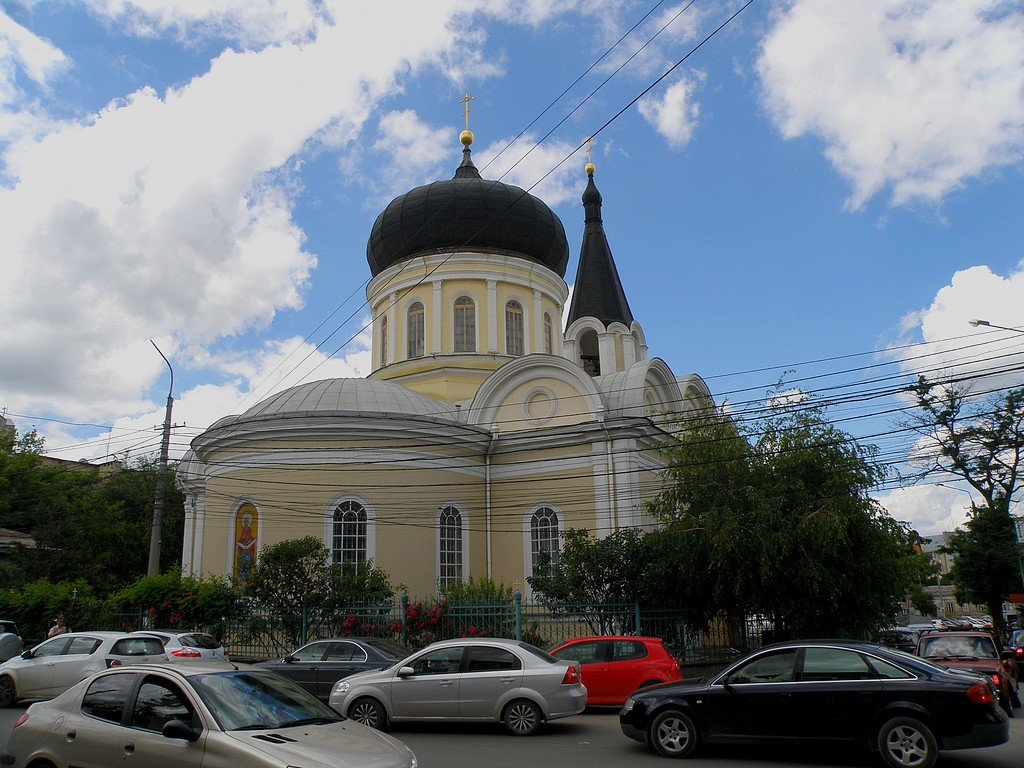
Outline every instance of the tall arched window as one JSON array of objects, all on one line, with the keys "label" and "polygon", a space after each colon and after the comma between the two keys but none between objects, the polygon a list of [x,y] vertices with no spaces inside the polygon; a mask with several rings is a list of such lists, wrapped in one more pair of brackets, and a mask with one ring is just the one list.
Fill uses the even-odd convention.
[{"label": "tall arched window", "polygon": [[408,341],[407,358],[413,358],[424,356],[424,348],[425,318],[424,305],[420,302],[415,302],[409,307],[408,316],[407,337]]},{"label": "tall arched window", "polygon": [[505,305],[505,330],[506,354],[514,356],[522,356],[524,352],[524,323],[522,306],[516,300],[511,300]]},{"label": "tall arched window", "polygon": [[383,366],[387,365],[388,359],[388,319],[387,315],[383,315],[381,319],[380,328],[381,337],[380,338],[380,348],[381,352],[380,357],[380,365]]},{"label": "tall arched window", "polygon": [[476,352],[475,304],[471,298],[463,296],[458,298],[454,304],[454,353]]},{"label": "tall arched window", "polygon": [[546,507],[541,507],[534,512],[530,520],[531,564],[533,576],[540,574],[542,569],[538,561],[541,553],[547,553],[549,560],[549,568],[554,568],[558,564],[560,548],[559,535],[559,523],[557,514],[553,509]]},{"label": "tall arched window", "polygon": [[332,561],[346,569],[354,569],[359,564],[367,562],[367,513],[362,505],[354,501],[344,501],[336,509],[333,516]]},{"label": "tall arched window", "polygon": [[441,510],[439,517],[439,586],[443,588],[462,581],[463,575],[463,534],[462,515],[456,507],[448,505]]},{"label": "tall arched window", "polygon": [[550,313],[544,313],[544,352],[551,355],[553,351],[553,325]]}]

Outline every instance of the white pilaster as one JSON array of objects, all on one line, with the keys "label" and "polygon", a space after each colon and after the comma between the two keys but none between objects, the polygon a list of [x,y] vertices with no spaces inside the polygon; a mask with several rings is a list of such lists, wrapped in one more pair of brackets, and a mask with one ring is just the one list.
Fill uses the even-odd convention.
[{"label": "white pilaster", "polygon": [[427,350],[427,354],[442,354],[442,348],[442,281],[436,280],[432,282],[433,293],[432,291],[432,320],[431,349]]},{"label": "white pilaster", "polygon": [[487,306],[488,328],[488,352],[494,354],[499,351],[498,344],[498,317],[496,288],[497,284],[497,280],[487,280]]},{"label": "white pilaster", "polygon": [[388,353],[389,363],[398,361],[404,359],[405,355],[399,348],[397,341],[397,311],[398,296],[397,292],[392,292],[389,297],[387,311],[389,319],[388,322],[388,332],[389,336],[388,347]]},{"label": "white pilaster", "polygon": [[542,295],[540,289],[533,289],[533,323],[534,333],[532,334],[533,340],[533,346],[532,350],[525,350],[529,353],[541,353],[544,351],[543,338],[543,320],[542,305],[541,301]]}]

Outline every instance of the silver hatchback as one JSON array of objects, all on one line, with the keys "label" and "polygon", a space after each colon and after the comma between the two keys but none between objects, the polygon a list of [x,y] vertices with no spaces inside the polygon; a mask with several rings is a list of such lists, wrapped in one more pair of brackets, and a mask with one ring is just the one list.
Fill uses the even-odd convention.
[{"label": "silver hatchback", "polygon": [[383,729],[391,722],[431,720],[501,721],[512,735],[530,735],[536,732],[542,722],[578,714],[586,707],[587,691],[581,681],[579,662],[559,660],[529,644],[504,639],[462,639],[435,643],[386,669],[352,675],[335,684],[328,699],[331,707],[363,724]]}]

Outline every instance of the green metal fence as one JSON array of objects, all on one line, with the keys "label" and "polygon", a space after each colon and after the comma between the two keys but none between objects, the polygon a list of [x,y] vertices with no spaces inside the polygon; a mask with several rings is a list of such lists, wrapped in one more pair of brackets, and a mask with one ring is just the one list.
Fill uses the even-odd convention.
[{"label": "green metal fence", "polygon": [[329,611],[305,602],[291,610],[269,611],[254,605],[241,619],[225,622],[219,627],[222,641],[233,658],[250,660],[280,657],[313,640],[344,636],[371,636],[391,638],[414,649],[438,640],[462,637],[498,637],[519,639],[547,649],[570,638],[588,635],[642,635],[662,638],[683,664],[722,661],[761,644],[766,628],[757,619],[719,617],[709,623],[699,622],[694,613],[683,607],[664,606],[652,609],[636,603],[560,604],[527,602],[518,593],[508,602],[457,604],[442,599],[416,600],[404,595],[394,603],[342,605]]}]

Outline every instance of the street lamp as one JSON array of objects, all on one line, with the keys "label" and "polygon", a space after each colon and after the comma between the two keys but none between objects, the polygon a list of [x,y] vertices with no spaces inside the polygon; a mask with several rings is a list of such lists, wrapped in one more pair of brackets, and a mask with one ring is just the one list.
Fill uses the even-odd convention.
[{"label": "street lamp", "polygon": [[[1017,333],[1024,334],[1024,328],[1010,327],[995,324],[983,319],[971,319],[967,323],[973,327],[983,326]],[[1014,523],[1014,530],[1015,538],[1019,546],[1022,542],[1022,535],[1021,526],[1015,517],[1011,515],[1009,516]],[[1022,588],[1024,588],[1024,559],[1018,558],[1018,565],[1020,573]],[[1007,511],[1009,515],[1009,504]]]}]

